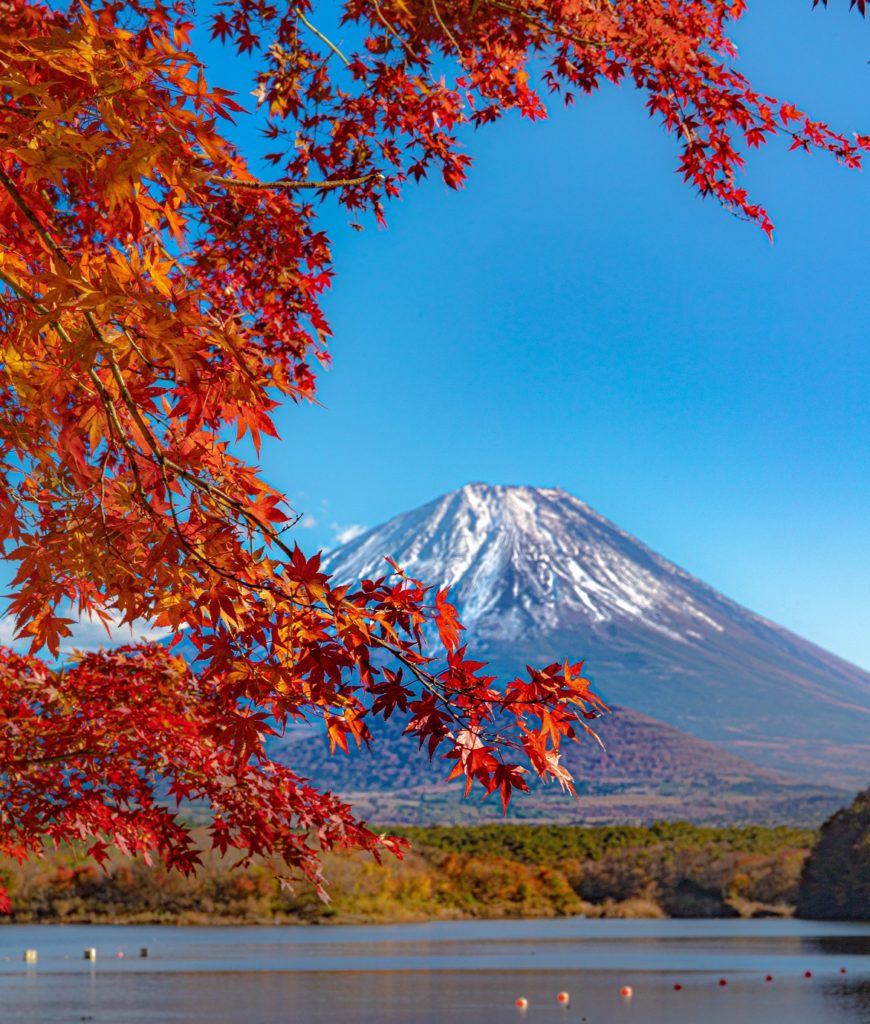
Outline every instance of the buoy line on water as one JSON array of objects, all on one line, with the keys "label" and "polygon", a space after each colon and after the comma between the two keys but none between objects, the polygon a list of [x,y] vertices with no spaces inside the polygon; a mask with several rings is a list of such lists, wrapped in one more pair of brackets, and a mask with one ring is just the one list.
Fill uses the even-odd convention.
[{"label": "buoy line on water", "polygon": [[[571,999],[570,994],[567,990],[560,990],[556,995],[556,1003],[564,1008],[569,1008]],[[515,999],[515,1007],[520,1011],[526,1011],[531,1007],[528,998],[524,996],[520,996]],[[624,984],[619,990],[619,995],[625,1000],[632,1000],[634,993],[633,987]],[[721,976],[718,980],[718,987],[723,988],[728,986],[728,979]],[[672,987],[675,992],[682,992],[685,986],[680,982],[675,982]],[[807,968],[803,973],[803,979],[813,979],[813,972]],[[773,982],[774,978],[772,974],[766,974],[764,978],[765,983]],[[847,972],[847,967],[839,967],[839,973],[844,976]],[[581,1019],[585,1021],[586,1017]]]}]

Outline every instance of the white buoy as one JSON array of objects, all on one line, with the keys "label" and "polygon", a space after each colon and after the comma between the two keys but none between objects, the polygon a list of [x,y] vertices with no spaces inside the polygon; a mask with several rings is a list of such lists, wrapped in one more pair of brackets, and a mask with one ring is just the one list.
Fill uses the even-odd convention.
[{"label": "white buoy", "polygon": [[626,999],[630,999],[633,995],[633,989],[629,986],[626,985],[621,988],[619,993],[622,998]]},{"label": "white buoy", "polygon": [[523,1011],[527,1010],[529,1005],[527,998],[523,997],[518,997],[515,1001],[515,1005],[518,1010]]},{"label": "white buoy", "polygon": [[25,963],[36,963],[38,960],[38,951],[35,949],[25,949],[23,955],[23,959]]},{"label": "white buoy", "polygon": [[89,947],[84,949],[83,953],[84,959],[92,961],[96,961],[96,948],[92,947]]}]

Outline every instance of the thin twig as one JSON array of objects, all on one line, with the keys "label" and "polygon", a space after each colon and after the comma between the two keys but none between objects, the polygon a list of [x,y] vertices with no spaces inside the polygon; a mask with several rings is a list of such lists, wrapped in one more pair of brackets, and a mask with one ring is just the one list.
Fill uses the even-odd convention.
[{"label": "thin twig", "polygon": [[419,58],[406,40],[402,38],[396,30],[388,21],[382,13],[378,0],[373,0],[373,4],[378,17],[387,30],[399,43],[405,50],[412,61],[419,62]]},{"label": "thin twig", "polygon": [[21,761],[12,761],[15,766],[27,769],[33,766],[43,765],[55,763],[64,763],[71,760],[86,758],[90,759],[104,757],[108,756],[107,752],[103,752],[88,750],[82,750],[68,752],[64,754],[33,758]]},{"label": "thin twig", "polygon": [[458,55],[461,55],[461,51],[457,41],[443,20],[441,16],[435,0],[431,0],[431,5],[436,18],[442,29],[452,44]]},{"label": "thin twig", "polygon": [[300,21],[339,57],[346,66],[350,67],[350,62],[337,46],[322,33],[307,19],[302,10],[297,8],[296,13]]}]

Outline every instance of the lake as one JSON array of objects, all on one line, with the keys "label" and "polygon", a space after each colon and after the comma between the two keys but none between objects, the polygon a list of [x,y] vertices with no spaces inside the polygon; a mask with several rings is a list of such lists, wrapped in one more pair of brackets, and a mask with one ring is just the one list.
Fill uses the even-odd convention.
[{"label": "lake", "polygon": [[[387,1024],[582,1022],[602,1024],[826,1024],[870,1021],[870,924],[837,924],[773,920],[625,921],[564,919],[543,921],[443,922],[410,925],[298,927],[0,926],[0,1021],[4,1024],[256,1024],[364,1022]],[[26,965],[21,957],[26,947],[38,950],[38,963]],[[567,1010],[555,1002],[560,989],[572,995]],[[529,1001],[528,1011],[518,1011],[513,1003],[520,995]],[[96,961],[84,960],[83,949],[96,947]],[[619,994],[623,985],[634,990],[630,999]]]}]

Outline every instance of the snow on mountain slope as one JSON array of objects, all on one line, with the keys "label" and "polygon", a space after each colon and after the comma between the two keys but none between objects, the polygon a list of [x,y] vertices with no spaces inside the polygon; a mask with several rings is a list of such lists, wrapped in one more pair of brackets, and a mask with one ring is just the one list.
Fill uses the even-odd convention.
[{"label": "snow on mountain slope", "polygon": [[518,624],[549,629],[574,612],[596,625],[620,617],[635,618],[679,643],[687,639],[675,620],[694,622],[696,628],[722,631],[724,627],[697,605],[692,591],[703,585],[635,540],[580,501],[561,490],[471,484],[363,534],[327,557],[328,570],[349,578],[384,574],[384,552],[400,557],[402,567],[414,575],[449,586],[470,629],[489,616],[506,614],[505,633]]},{"label": "snow on mountain slope", "polygon": [[380,577],[390,570],[383,556],[390,555],[407,571],[429,583],[450,587],[475,647],[501,671],[513,671],[528,660],[540,663],[562,657],[585,657],[591,674],[604,697],[636,708],[701,737],[711,739],[760,764],[838,784],[861,786],[870,772],[870,675],[736,604],[654,552],[576,498],[559,489],[492,486],[477,483],[466,486],[358,536],[326,556],[325,568],[340,580]]}]

